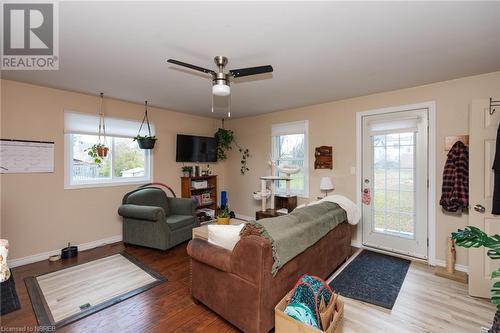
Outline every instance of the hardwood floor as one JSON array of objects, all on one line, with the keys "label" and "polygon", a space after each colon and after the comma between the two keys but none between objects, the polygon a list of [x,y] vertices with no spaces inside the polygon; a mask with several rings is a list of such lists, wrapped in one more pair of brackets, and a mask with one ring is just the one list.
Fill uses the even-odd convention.
[{"label": "hardwood floor", "polygon": [[[167,277],[167,282],[152,289],[62,328],[57,332],[238,332],[235,328],[203,305],[193,303],[189,293],[189,261],[185,243],[165,252],[127,245],[126,251],[153,269]],[[471,298],[467,294],[466,285],[434,276],[431,269],[425,265],[412,263],[397,301],[392,311],[368,304],[345,298],[345,312],[344,333],[435,332],[479,332],[480,327],[491,323],[495,310],[488,300]],[[62,267],[61,262],[51,263],[47,261],[19,267],[13,269],[17,290],[21,303],[22,309],[0,317],[2,331],[15,327],[33,327],[37,324],[23,280],[26,277],[46,273]],[[80,253],[78,257],[65,262],[64,266],[88,261],[125,250],[123,243],[117,243]]]}]

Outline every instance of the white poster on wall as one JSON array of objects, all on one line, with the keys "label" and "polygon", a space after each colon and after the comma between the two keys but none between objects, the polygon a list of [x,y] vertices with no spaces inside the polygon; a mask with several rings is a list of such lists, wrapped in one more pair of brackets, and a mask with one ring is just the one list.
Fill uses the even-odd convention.
[{"label": "white poster on wall", "polygon": [[54,172],[54,142],[33,141],[23,140],[0,139],[0,173],[50,173]]}]

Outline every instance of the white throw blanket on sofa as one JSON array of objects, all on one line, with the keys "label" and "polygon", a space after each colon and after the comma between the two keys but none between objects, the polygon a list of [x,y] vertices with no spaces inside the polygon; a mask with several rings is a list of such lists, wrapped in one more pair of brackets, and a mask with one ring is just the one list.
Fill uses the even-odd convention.
[{"label": "white throw blanket on sofa", "polygon": [[341,195],[330,195],[318,201],[312,202],[306,205],[299,205],[296,209],[302,208],[306,206],[317,204],[321,202],[326,201],[332,202],[337,204],[346,211],[348,223],[354,225],[358,224],[361,218],[361,211],[357,205],[352,201],[346,197]]}]

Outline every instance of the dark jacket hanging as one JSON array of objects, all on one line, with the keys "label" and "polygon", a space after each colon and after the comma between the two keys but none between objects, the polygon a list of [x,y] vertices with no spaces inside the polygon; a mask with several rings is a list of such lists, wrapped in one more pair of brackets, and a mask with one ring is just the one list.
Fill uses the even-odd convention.
[{"label": "dark jacket hanging", "polygon": [[447,160],[445,164],[443,174],[442,193],[440,203],[444,210],[451,212],[455,212],[468,209],[469,204],[468,197],[469,186],[468,159],[468,149],[466,145],[460,141],[457,141],[450,150],[447,156]]},{"label": "dark jacket hanging", "polygon": [[494,188],[492,208],[492,214],[500,215],[500,124],[497,131],[496,148],[494,162],[492,168],[494,171]]}]

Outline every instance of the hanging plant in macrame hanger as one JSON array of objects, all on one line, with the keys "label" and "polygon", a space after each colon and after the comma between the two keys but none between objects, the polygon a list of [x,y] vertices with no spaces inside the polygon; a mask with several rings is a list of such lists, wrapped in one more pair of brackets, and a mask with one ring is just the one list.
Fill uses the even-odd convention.
[{"label": "hanging plant in macrame hanger", "polygon": [[98,138],[98,142],[91,147],[85,150],[89,156],[93,159],[95,163],[99,165],[102,163],[102,159],[106,157],[109,151],[107,144],[106,130],[105,125],[105,118],[103,108],[103,94],[101,91],[100,95],[99,108],[98,113],[99,111],[99,119]]},{"label": "hanging plant in macrame hanger", "polygon": [[[147,101],[145,101],[145,112],[143,120],[139,129],[138,136],[134,137],[134,141],[137,141],[140,149],[153,149],[155,145],[156,140],[157,140],[156,136],[152,135],[149,120],[148,118]],[[141,131],[144,124],[144,122],[146,122],[148,131],[148,134],[143,136],[141,135]]]}]

